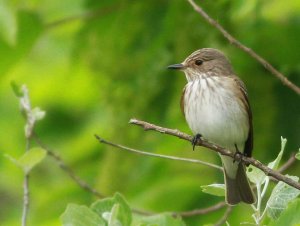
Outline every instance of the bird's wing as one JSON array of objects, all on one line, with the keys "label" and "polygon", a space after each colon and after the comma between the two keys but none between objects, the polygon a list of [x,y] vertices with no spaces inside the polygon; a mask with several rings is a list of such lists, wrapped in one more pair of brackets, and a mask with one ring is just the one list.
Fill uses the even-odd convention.
[{"label": "bird's wing", "polygon": [[245,107],[247,111],[249,120],[249,128],[248,137],[245,143],[244,152],[245,155],[251,158],[253,146],[253,132],[252,117],[252,113],[250,105],[246,88],[244,84],[238,77],[234,76],[234,80],[238,86],[241,93],[243,97],[241,100]]}]

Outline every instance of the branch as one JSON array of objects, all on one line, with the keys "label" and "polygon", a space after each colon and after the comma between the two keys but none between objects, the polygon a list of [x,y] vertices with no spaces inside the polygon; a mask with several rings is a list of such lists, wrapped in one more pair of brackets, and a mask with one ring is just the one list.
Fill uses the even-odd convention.
[{"label": "branch", "polygon": [[118,144],[113,143],[105,140],[97,135],[95,135],[96,139],[101,143],[103,143],[120,149],[135,153],[137,154],[150,156],[159,158],[163,158],[171,160],[188,162],[193,163],[204,165],[223,171],[223,168],[217,165],[213,164],[203,161],[194,159],[184,158],[172,156],[165,155],[152,153],[146,152],[139,150],[131,148]]},{"label": "branch", "polygon": [[190,211],[177,212],[173,213],[173,216],[178,216],[178,215],[182,217],[192,217],[198,215],[204,215],[209,213],[212,212],[216,211],[228,205],[224,202],[220,202],[212,206],[205,208],[192,210]]},{"label": "branch", "polygon": [[[30,197],[29,194],[29,172],[25,171],[23,187],[23,204],[22,221],[22,226],[26,226],[27,224],[27,219],[29,208]],[[26,140],[26,147],[25,152],[28,152],[30,148],[30,138],[29,136]]]},{"label": "branch", "polygon": [[215,226],[222,226],[227,220],[229,216],[233,209],[233,206],[228,206],[226,210],[223,215],[218,222],[213,225]]},{"label": "branch", "polygon": [[[261,170],[268,176],[270,176],[291,186],[299,190],[300,190],[300,184],[297,182],[283,175],[278,172],[271,169],[263,164],[257,160],[253,158],[247,157],[243,155],[238,156],[234,153],[233,153],[226,149],[202,139],[198,139],[197,147],[198,146],[202,146],[217,152],[221,154],[222,155],[228,156],[238,161],[242,161],[246,163],[246,164],[250,164]],[[175,136],[181,139],[183,139],[191,142],[193,138],[193,137],[189,135],[174,129],[164,128],[147,122],[135,119],[131,119],[129,123],[140,126],[144,128],[144,130],[152,130],[165,134]]]},{"label": "branch", "polygon": [[[103,194],[93,188],[83,180],[76,175],[70,167],[66,165],[62,159],[53,151],[43,143],[35,132],[33,132],[32,137],[35,141],[41,147],[46,150],[47,154],[55,160],[62,170],[66,172],[70,177],[73,180],[83,189],[99,198],[106,198]],[[226,205],[223,201],[213,206],[202,209],[198,209],[189,211],[173,213],[179,216],[186,217],[206,214],[218,210]],[[221,170],[223,169],[216,165],[200,161],[201,160],[178,158],[178,160],[183,161],[195,163],[202,164]],[[114,144],[104,140],[97,136],[95,137],[101,142],[113,146],[118,147],[125,150],[130,149],[124,146]],[[134,213],[142,215],[153,215],[154,213],[149,212],[137,209],[131,209]],[[152,156],[171,159],[176,160],[177,157],[153,154]],[[134,151],[142,152],[138,154],[144,154],[143,152],[136,150]],[[146,153],[150,155],[152,153]]]},{"label": "branch", "polygon": [[104,198],[105,196],[101,193],[97,191],[97,190],[93,188],[88,184],[76,175],[70,167],[66,165],[62,159],[54,152],[43,143],[37,135],[37,134],[33,132],[32,136],[36,143],[40,145],[45,151],[46,149],[47,154],[55,160],[61,169],[67,173],[73,181],[75,181],[80,187],[96,196],[96,197],[100,198]]},{"label": "branch", "polygon": [[292,165],[293,165],[294,161],[295,163],[296,161],[295,153],[292,153],[290,157],[278,170],[278,172],[282,173],[282,172],[286,170]]},{"label": "branch", "polygon": [[262,64],[265,69],[266,69],[279,79],[281,82],[299,95],[300,95],[300,87],[299,87],[290,81],[283,74],[273,67],[270,63],[248,47],[244,45],[239,41],[236,39],[226,30],[215,20],[208,15],[201,7],[194,2],[194,0],[189,0],[187,1],[191,4],[195,11],[199,13],[207,22],[213,26],[223,34],[223,35],[229,42],[245,52],[261,64]]}]

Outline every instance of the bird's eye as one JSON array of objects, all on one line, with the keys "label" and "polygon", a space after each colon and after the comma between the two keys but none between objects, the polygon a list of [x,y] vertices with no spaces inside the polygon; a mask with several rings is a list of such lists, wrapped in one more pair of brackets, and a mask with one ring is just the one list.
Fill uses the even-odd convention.
[{"label": "bird's eye", "polygon": [[196,60],[195,63],[198,67],[200,65],[204,62],[201,60]]}]

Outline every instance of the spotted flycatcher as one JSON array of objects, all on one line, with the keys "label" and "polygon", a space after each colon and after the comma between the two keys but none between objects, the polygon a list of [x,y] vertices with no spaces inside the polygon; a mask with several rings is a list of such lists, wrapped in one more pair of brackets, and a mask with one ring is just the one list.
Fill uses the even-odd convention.
[{"label": "spotted flycatcher", "polygon": [[[181,100],[181,107],[187,122],[195,137],[193,143],[193,147],[200,136],[233,152],[241,152],[246,156],[251,157],[253,141],[252,116],[246,88],[242,81],[234,74],[230,63],[223,53],[215,49],[209,48],[204,48],[194,52],[189,56],[180,64],[171,65],[167,68],[174,69],[178,69],[184,72],[188,83],[184,88]],[[250,187],[246,174],[244,163],[235,161],[229,157],[220,155],[223,164],[226,189],[226,202],[232,206],[242,201],[249,204],[255,203],[255,197]]]}]

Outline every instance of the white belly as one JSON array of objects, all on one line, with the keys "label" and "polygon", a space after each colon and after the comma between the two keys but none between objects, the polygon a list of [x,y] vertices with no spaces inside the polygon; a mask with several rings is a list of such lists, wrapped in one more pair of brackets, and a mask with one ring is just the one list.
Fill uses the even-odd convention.
[{"label": "white belly", "polygon": [[[235,145],[237,145],[239,151],[243,152],[244,144],[247,139],[249,130],[249,124],[247,112],[243,107],[243,106],[231,89],[226,89],[230,86],[221,87],[219,82],[215,82],[216,78],[213,79],[208,78],[204,79],[200,79],[189,82],[186,86],[185,94],[184,96],[185,106],[184,110],[186,119],[189,126],[194,134],[201,134],[205,139],[224,147],[235,151]],[[213,86],[213,90],[208,88]]]}]

